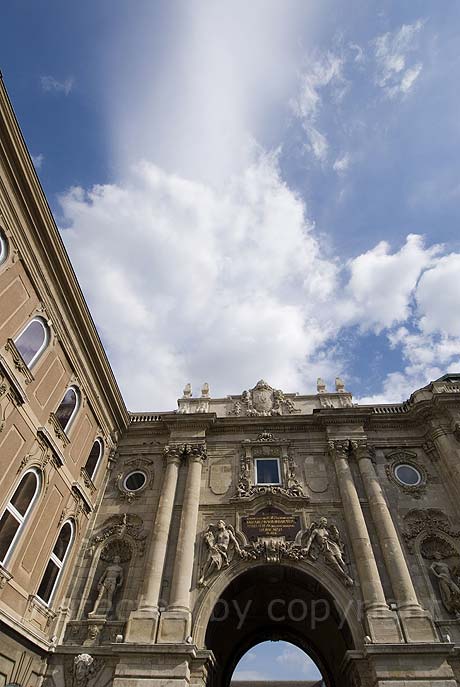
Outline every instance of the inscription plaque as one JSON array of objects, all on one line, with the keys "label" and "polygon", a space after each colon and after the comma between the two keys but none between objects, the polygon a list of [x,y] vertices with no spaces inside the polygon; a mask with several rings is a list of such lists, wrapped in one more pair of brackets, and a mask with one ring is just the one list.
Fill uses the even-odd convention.
[{"label": "inscription plaque", "polygon": [[287,514],[278,509],[272,507],[268,507],[263,509],[254,515],[248,516],[244,516],[241,520],[241,526],[244,533],[251,541],[255,540],[259,537],[280,537],[284,536],[287,540],[293,540],[301,528],[300,523],[300,516]]}]

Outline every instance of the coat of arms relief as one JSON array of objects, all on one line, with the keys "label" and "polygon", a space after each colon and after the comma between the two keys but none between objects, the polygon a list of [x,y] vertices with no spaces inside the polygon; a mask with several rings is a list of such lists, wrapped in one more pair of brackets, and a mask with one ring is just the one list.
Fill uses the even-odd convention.
[{"label": "coat of arms relief", "polygon": [[295,408],[294,403],[280,390],[272,388],[268,383],[263,380],[259,380],[253,389],[243,391],[240,398],[236,400],[232,407],[229,411],[229,415],[244,416],[276,416],[293,414],[301,411]]}]

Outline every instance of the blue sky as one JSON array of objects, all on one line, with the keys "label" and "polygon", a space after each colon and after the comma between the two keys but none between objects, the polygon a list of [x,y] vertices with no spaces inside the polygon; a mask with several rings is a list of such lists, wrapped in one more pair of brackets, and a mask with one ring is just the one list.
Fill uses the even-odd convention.
[{"label": "blue sky", "polygon": [[25,138],[129,408],[135,410],[171,410],[186,381],[197,390],[208,380],[213,396],[242,392],[262,377],[282,390],[312,393],[319,375],[331,386],[340,374],[358,402],[395,402],[447,371],[460,370],[460,235],[459,231],[460,167],[458,3],[278,0],[178,1],[27,2],[18,0],[2,9],[1,69]]},{"label": "blue sky", "polygon": [[306,680],[321,679],[321,674],[313,660],[300,649],[294,645],[283,641],[266,641],[257,645],[247,652],[240,660],[233,675],[233,679],[238,680]]}]

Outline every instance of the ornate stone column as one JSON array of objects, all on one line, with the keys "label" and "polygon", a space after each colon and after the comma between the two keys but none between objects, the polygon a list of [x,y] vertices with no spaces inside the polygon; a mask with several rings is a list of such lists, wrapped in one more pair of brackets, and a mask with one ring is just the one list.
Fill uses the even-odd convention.
[{"label": "ornate stone column", "polygon": [[392,517],[377,475],[366,439],[359,439],[350,441],[353,453],[357,460],[371,514],[379,539],[380,545],[388,574],[390,579],[407,641],[439,641],[429,614],[421,608],[416,593]]},{"label": "ornate stone column", "polygon": [[164,450],[166,461],[166,468],[157,511],[145,566],[145,575],[138,608],[132,612],[128,621],[125,642],[151,643],[155,641],[159,615],[159,597],[172,514],[175,498],[179,467],[185,447],[180,445],[166,446]]},{"label": "ornate stone column", "polygon": [[363,513],[348,461],[349,457],[349,439],[343,440],[330,440],[328,444],[330,454],[334,460],[339,488],[344,510],[344,514],[357,568],[364,601],[364,609],[371,638],[375,642],[389,643],[403,641],[397,617],[388,607]]},{"label": "ornate stone column", "polygon": [[186,445],[186,452],[188,464],[188,470],[178,536],[169,604],[167,612],[163,613],[161,618],[158,639],[160,643],[182,642],[190,635],[191,627],[190,592],[193,571],[196,535],[200,499],[202,464],[206,457],[206,450],[205,443]]}]

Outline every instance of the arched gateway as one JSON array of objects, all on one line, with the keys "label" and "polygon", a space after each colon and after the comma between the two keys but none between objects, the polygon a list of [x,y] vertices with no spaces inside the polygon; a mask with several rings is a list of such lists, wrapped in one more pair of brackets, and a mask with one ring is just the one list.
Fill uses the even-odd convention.
[{"label": "arched gateway", "polygon": [[455,519],[458,493],[440,489],[441,474],[455,474],[447,459],[456,448],[444,435],[433,434],[433,444],[426,443],[426,421],[430,394],[439,413],[438,395],[450,402],[452,392],[419,390],[408,407],[382,412],[354,406],[340,379],[331,394],[319,382],[316,396],[286,394],[262,381],[238,396],[212,400],[205,384],[200,398],[193,398],[188,385],[175,413],[136,416],[119,444],[115,464],[81,556],[68,600],[55,624],[60,644],[49,666],[50,687],[227,687],[238,660],[252,646],[266,639],[285,639],[309,653],[322,671],[327,687],[458,687],[454,676],[460,664],[452,638],[460,643],[460,531]]},{"label": "arched gateway", "polygon": [[328,575],[321,582],[307,566],[297,567],[287,564],[261,564],[244,571],[227,575],[227,587],[222,590],[222,581],[209,590],[202,602],[196,615],[195,636],[197,643],[212,651],[215,659],[215,666],[209,677],[209,683],[228,687],[233,672],[240,658],[252,647],[262,641],[281,639],[296,645],[312,657],[320,669],[328,687],[338,687],[343,684],[343,672],[346,667],[346,653],[363,644],[363,632],[350,596],[339,592],[334,587]]}]

